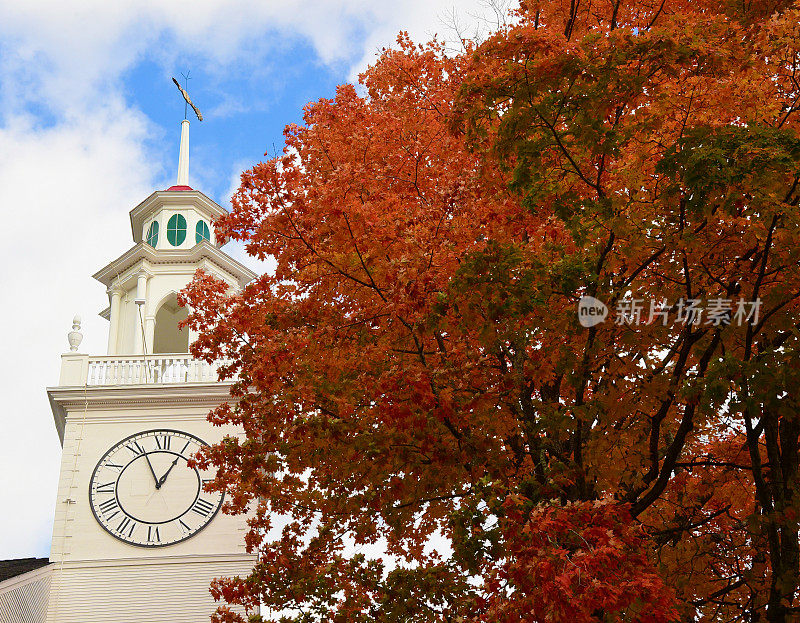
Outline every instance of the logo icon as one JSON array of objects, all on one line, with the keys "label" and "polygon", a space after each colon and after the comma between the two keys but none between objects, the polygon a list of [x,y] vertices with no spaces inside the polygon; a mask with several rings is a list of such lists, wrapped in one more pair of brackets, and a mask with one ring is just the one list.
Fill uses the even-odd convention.
[{"label": "logo icon", "polygon": [[578,319],[581,326],[588,328],[592,327],[604,321],[608,315],[608,308],[602,301],[590,296],[582,296],[578,304]]}]

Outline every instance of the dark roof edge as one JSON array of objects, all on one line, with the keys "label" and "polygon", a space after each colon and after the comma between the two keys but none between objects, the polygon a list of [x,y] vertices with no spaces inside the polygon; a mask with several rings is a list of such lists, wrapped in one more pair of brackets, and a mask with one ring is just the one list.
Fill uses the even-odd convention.
[{"label": "dark roof edge", "polygon": [[49,558],[23,558],[19,559],[0,560],[0,582],[36,570],[49,564]]}]

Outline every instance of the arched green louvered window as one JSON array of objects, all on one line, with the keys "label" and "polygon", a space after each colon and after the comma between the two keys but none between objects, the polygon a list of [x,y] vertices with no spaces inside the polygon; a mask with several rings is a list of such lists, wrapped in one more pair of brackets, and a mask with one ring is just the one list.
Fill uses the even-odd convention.
[{"label": "arched green louvered window", "polygon": [[146,242],[152,247],[156,247],[158,241],[159,225],[158,221],[153,221],[148,230],[147,238]]},{"label": "arched green louvered window", "polygon": [[210,231],[208,225],[202,220],[198,220],[196,227],[196,243],[206,240],[210,241]]},{"label": "arched green louvered window", "polygon": [[174,214],[169,220],[167,226],[167,241],[173,246],[178,246],[182,244],[186,237],[186,218],[179,214]]}]

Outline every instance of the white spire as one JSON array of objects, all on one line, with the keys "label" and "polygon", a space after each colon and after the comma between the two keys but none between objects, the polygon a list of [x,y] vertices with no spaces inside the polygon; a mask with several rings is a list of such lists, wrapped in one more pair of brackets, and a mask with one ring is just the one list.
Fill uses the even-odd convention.
[{"label": "white spire", "polygon": [[181,133],[179,159],[178,167],[177,184],[179,186],[188,186],[189,152],[189,121],[185,118],[181,123]]}]

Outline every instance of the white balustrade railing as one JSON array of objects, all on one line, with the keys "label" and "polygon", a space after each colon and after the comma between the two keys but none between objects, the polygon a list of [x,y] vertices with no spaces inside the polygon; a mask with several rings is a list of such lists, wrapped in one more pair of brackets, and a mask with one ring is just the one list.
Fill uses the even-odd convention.
[{"label": "white balustrade railing", "polygon": [[196,359],[187,354],[153,354],[155,355],[115,356],[89,356],[86,383],[91,386],[104,385],[153,384],[205,383],[218,381],[217,370],[221,364],[216,362],[212,364]]}]

